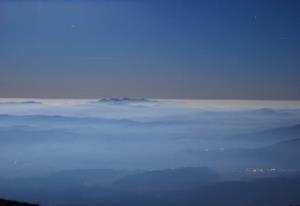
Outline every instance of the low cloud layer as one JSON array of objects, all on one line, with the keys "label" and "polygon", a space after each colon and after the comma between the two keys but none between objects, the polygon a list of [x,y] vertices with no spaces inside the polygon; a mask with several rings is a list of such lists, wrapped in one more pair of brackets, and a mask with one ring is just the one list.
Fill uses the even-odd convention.
[{"label": "low cloud layer", "polygon": [[[240,154],[249,154],[248,149],[269,147],[268,146],[297,138],[300,120],[300,109],[297,102],[247,101],[159,100],[122,98],[99,100],[92,100],[1,100],[0,109],[0,145],[1,175],[26,175],[66,169],[89,168],[158,169],[187,166],[208,166],[219,169],[246,168],[252,165],[241,164],[245,160],[239,159],[232,162],[232,154],[237,149],[247,149]],[[289,134],[283,138],[279,137],[282,132]],[[218,157],[224,151],[225,160]]]}]

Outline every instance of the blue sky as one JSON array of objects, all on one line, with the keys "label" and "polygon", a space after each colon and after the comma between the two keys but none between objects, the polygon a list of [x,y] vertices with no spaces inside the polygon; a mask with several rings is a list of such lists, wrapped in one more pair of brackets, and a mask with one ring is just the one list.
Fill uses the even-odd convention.
[{"label": "blue sky", "polygon": [[97,1],[17,1],[0,1],[0,97],[55,98],[91,98],[121,96],[142,96],[156,98],[193,98],[216,99],[300,99],[300,4],[298,0],[276,1],[272,0],[250,1],[243,0],[169,1],[119,1],[115,0]]}]

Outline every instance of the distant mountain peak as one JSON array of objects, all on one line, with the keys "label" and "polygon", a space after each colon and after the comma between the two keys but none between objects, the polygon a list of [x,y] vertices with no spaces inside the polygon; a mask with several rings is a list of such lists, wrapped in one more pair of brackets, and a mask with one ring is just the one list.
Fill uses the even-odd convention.
[{"label": "distant mountain peak", "polygon": [[142,97],[123,97],[119,98],[102,98],[97,101],[99,103],[122,103],[139,102],[150,102],[150,100],[146,98]]},{"label": "distant mountain peak", "polygon": [[0,104],[8,104],[6,105],[13,104],[42,104],[42,102],[34,101],[9,101],[7,102],[0,102]]}]

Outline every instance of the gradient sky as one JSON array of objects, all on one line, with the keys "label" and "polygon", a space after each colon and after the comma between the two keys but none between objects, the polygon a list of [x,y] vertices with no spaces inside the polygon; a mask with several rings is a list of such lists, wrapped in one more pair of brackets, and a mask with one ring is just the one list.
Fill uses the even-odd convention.
[{"label": "gradient sky", "polygon": [[0,5],[0,97],[79,98],[91,98],[121,96],[140,96],[156,98],[194,98],[217,99],[300,99],[300,0],[222,0],[188,1],[122,0],[107,0],[97,1],[87,0],[51,1],[1,0]]}]

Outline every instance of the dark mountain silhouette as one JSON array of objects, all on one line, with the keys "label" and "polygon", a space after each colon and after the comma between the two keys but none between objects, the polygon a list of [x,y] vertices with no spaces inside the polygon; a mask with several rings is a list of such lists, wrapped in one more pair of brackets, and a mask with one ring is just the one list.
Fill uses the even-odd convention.
[{"label": "dark mountain silhouette", "polygon": [[153,190],[176,189],[180,188],[181,189],[192,187],[198,185],[205,184],[218,181],[220,178],[218,174],[214,170],[204,167],[197,168],[189,167],[181,168],[161,170],[145,172],[140,173],[126,176],[118,180],[114,184],[114,186],[117,187],[138,190]]},{"label": "dark mountain silhouette", "polygon": [[[99,205],[114,206],[137,206],[141,205],[150,206],[163,206],[167,205],[180,206],[196,206],[200,205],[213,206],[238,206],[242,205],[251,206],[262,206],[269,205],[276,206],[298,204],[300,201],[300,177],[296,175],[283,177],[257,179],[246,181],[223,181],[214,171],[207,168],[178,168],[155,171],[138,171],[134,174],[129,174],[122,177],[118,177],[120,171],[108,170],[82,170],[62,171],[48,177],[41,178],[39,177],[8,179],[0,179],[0,193],[7,197],[33,202],[32,201],[47,205],[51,204],[59,206],[68,206],[77,205],[84,206],[88,205],[95,206]],[[96,177],[103,178],[111,177],[117,177],[109,184],[100,184]],[[86,184],[88,180],[95,181],[94,184]]]},{"label": "dark mountain silhouette", "polygon": [[299,124],[288,127],[280,128],[278,128],[272,129],[261,132],[260,131],[260,136],[271,137],[276,139],[277,138],[281,140],[284,140],[286,138],[295,138],[299,137],[300,139],[300,124]]},{"label": "dark mountain silhouette", "polygon": [[298,138],[300,138],[300,124],[297,124],[289,127],[275,128],[266,130],[259,132],[254,133],[245,135],[240,135],[233,138],[236,140],[243,140],[247,142],[255,141],[268,142],[281,141],[293,139]]},{"label": "dark mountain silhouette", "polygon": [[217,168],[221,170],[225,169],[230,171],[239,170],[244,170],[247,168],[259,168],[263,169],[272,168],[282,170],[300,170],[300,166],[299,162],[300,156],[300,138],[278,142],[270,145],[256,148],[244,148],[230,149],[206,151],[201,150],[187,151],[188,155],[197,156],[199,162],[213,168]]},{"label": "dark mountain silhouette", "polygon": [[[296,138],[298,139],[289,140],[276,143],[266,147],[261,148],[251,149],[243,151],[240,155],[245,156],[248,158],[253,158],[253,159],[257,157],[259,161],[266,163],[264,164],[273,163],[279,165],[284,168],[291,168],[287,165],[291,165],[292,162],[296,163],[298,159],[299,161],[300,155],[300,138]],[[296,164],[295,166],[300,166]]]},{"label": "dark mountain silhouette", "polygon": [[193,206],[199,205],[200,202],[202,205],[211,206],[223,205],[238,206],[242,205],[253,206],[260,206],[267,205],[278,206],[285,205],[296,204],[300,202],[300,192],[299,188],[300,184],[300,177],[278,177],[276,178],[267,178],[259,179],[252,181],[230,181],[213,184],[207,186],[192,190],[189,197],[189,205]]},{"label": "dark mountain silhouette", "polygon": [[123,170],[105,169],[83,169],[81,170],[67,170],[55,173],[49,177],[48,178],[52,179],[52,183],[54,181],[60,181],[76,183],[79,185],[81,184],[90,185],[98,185],[105,186],[110,185],[117,180],[131,174],[137,173],[134,171]]},{"label": "dark mountain silhouette", "polygon": [[251,114],[256,114],[271,115],[276,114],[277,111],[273,109],[269,108],[258,108],[260,109],[256,109],[252,111],[251,110]]},{"label": "dark mountain silhouette", "polygon": [[27,124],[38,122],[36,123],[56,123],[54,124],[66,123],[71,124],[69,123],[76,124],[87,124],[91,123],[100,124],[107,124],[128,123],[134,123],[136,122],[131,120],[125,119],[111,119],[105,118],[85,117],[64,116],[58,115],[1,115],[0,113],[0,120],[4,121],[9,122],[13,121],[15,125],[16,124],[28,123]]}]

